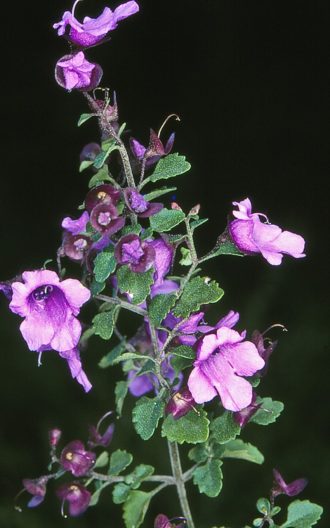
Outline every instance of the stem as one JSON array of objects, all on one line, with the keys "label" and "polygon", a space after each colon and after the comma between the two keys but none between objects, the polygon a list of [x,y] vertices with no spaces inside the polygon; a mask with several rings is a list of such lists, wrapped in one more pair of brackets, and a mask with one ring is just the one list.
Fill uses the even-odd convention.
[{"label": "stem", "polygon": [[155,328],[151,323],[149,320],[150,335],[152,343],[155,356],[156,364],[155,362],[156,368],[156,375],[162,387],[169,389],[169,387],[168,383],[163,376],[161,372],[162,357],[161,352],[159,349],[158,339],[157,334]]},{"label": "stem", "polygon": [[[100,473],[93,471],[89,472],[89,476],[100,481],[104,482],[108,482],[109,484],[113,483],[124,482],[126,478],[125,476],[111,476]],[[175,481],[173,476],[169,475],[152,475],[143,480],[146,482],[160,482],[167,485],[175,485]]]},{"label": "stem", "polygon": [[168,446],[171,463],[172,470],[176,485],[182,511],[183,514],[186,519],[187,523],[187,528],[195,528],[190,509],[186,492],[184,480],[184,476],[182,472],[180,457],[179,451],[177,443],[168,441]]},{"label": "stem", "polygon": [[106,296],[107,295],[98,294],[100,295],[95,295],[95,297],[94,298],[108,303],[118,305],[122,308],[126,309],[130,311],[138,314],[144,317],[148,316],[147,311],[146,311],[138,306],[129,303],[118,298]]}]

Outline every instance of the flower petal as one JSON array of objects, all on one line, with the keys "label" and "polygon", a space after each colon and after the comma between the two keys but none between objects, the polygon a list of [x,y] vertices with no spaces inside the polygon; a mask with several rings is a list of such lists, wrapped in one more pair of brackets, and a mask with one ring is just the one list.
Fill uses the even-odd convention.
[{"label": "flower petal", "polygon": [[212,400],[218,393],[210,382],[207,376],[205,376],[201,369],[197,365],[192,371],[188,379],[188,386],[191,393],[196,403],[203,403]]},{"label": "flower petal", "polygon": [[70,307],[74,315],[78,314],[82,305],[89,300],[91,295],[90,290],[81,284],[81,282],[75,279],[66,279],[60,283],[60,287],[63,292]]}]

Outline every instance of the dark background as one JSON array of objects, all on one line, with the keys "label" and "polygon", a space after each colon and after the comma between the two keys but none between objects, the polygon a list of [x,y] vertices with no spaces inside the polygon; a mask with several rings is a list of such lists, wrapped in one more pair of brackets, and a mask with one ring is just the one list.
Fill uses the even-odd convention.
[{"label": "dark background", "polygon": [[[326,152],[329,140],[327,101],[329,91],[327,33],[330,7],[326,1],[180,0],[140,0],[141,12],[120,24],[110,43],[88,51],[88,57],[101,63],[105,71],[103,84],[117,90],[121,119],[145,143],[150,125],[157,130],[168,113],[177,112],[181,118],[179,126],[173,122],[164,130],[164,138],[174,125],[177,133],[176,149],[191,161],[193,170],[180,178],[176,200],[185,208],[201,202],[203,215],[211,219],[199,232],[199,249],[206,252],[223,229],[232,201],[250,197],[256,210],[268,214],[272,222],[302,235],[307,239],[307,258],[299,261],[286,257],[281,267],[273,267],[260,258],[236,259],[232,256],[207,263],[205,272],[219,281],[226,291],[220,313],[232,308],[241,312],[241,328],[262,329],[278,321],[289,327],[273,357],[268,377],[263,381],[260,392],[287,403],[281,420],[269,428],[247,426],[244,438],[257,444],[266,457],[264,467],[255,467],[243,462],[229,461],[224,465],[225,485],[221,496],[213,500],[194,494],[192,507],[199,527],[224,524],[239,527],[254,519],[256,499],[270,490],[272,466],[279,468],[288,481],[304,475],[311,481],[302,497],[327,505],[329,483],[328,390],[329,354],[327,330],[326,279],[328,248],[326,219],[328,166]],[[96,126],[90,123],[77,130],[77,117],[86,110],[84,99],[77,93],[67,93],[55,84],[52,73],[56,60],[67,52],[67,46],[50,27],[71,4],[62,0],[39,7],[32,3],[8,4],[3,8],[1,38],[2,83],[1,114],[1,246],[0,277],[4,280],[24,270],[40,267],[47,258],[53,258],[61,239],[60,220],[67,214],[74,216],[86,190],[87,176],[78,172],[78,153],[86,142],[98,139]],[[13,498],[21,486],[21,478],[41,475],[47,463],[47,429],[56,425],[65,431],[64,441],[86,437],[86,427],[113,406],[113,380],[117,371],[100,371],[97,362],[110,345],[94,342],[84,356],[85,367],[95,387],[87,396],[68,374],[66,364],[51,352],[38,370],[36,355],[29,352],[18,331],[19,318],[8,311],[6,299],[1,298],[1,395],[2,409],[0,446],[2,498],[0,509],[0,526],[6,528],[121,526],[119,507],[113,506],[106,491],[99,507],[89,511],[83,518],[63,521],[59,513],[59,503],[52,493],[37,510],[18,513],[13,510]],[[137,451],[137,462],[156,463],[160,472],[167,471],[164,447],[156,441],[147,447],[129,428],[129,415],[118,425],[113,447]],[[152,527],[152,519],[160,510],[172,517],[181,513],[173,491],[158,497],[144,525]],[[76,15],[97,15],[105,5],[101,1],[86,0],[77,7]],[[330,526],[325,514],[319,528]]]}]

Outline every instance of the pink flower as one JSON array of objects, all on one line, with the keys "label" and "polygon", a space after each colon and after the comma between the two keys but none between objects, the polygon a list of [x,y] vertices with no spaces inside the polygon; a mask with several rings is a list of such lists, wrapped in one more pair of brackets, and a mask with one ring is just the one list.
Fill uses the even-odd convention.
[{"label": "pink flower", "polygon": [[203,403],[211,400],[218,394],[225,409],[237,412],[251,404],[253,395],[250,383],[242,377],[252,375],[264,366],[264,361],[260,356],[254,344],[248,341],[243,341],[246,332],[241,334],[223,325],[213,333],[204,336],[199,342],[197,349],[197,359],[194,364],[194,368],[188,379],[188,387],[196,403]]},{"label": "pink flower", "polygon": [[89,91],[95,89],[99,84],[103,75],[103,71],[100,65],[87,61],[83,52],[79,52],[63,56],[57,63],[55,69],[55,78],[57,83],[62,87],[69,91],[76,89],[84,91]]},{"label": "pink flower", "polygon": [[295,258],[301,258],[305,256],[303,252],[305,243],[304,239],[299,235],[286,231],[282,231],[280,227],[269,223],[267,218],[266,224],[260,220],[260,217],[265,217],[265,215],[258,213],[252,213],[252,206],[248,198],[240,202],[233,202],[233,205],[238,206],[239,211],[232,211],[237,220],[230,221],[229,230],[231,237],[238,249],[247,254],[260,253],[271,265],[280,265],[284,254],[288,254]]}]

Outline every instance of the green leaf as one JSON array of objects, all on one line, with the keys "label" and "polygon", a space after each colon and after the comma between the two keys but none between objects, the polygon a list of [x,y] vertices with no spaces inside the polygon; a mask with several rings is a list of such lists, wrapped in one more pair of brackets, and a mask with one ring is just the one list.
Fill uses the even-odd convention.
[{"label": "green leaf", "polygon": [[264,457],[260,451],[254,446],[249,443],[244,443],[241,439],[237,439],[231,441],[224,445],[219,449],[217,451],[217,455],[223,458],[232,458],[244,460],[258,464],[262,464],[264,461]]},{"label": "green leaf", "polygon": [[199,444],[198,444],[189,451],[188,455],[189,459],[199,463],[205,462],[209,457],[209,452],[207,444],[203,443]]},{"label": "green leaf", "polygon": [[147,397],[143,397],[138,400],[133,411],[133,422],[136,430],[143,440],[147,440],[152,437],[158,424],[159,420],[163,415],[164,411],[164,402],[158,397],[152,399]]},{"label": "green leaf", "polygon": [[109,353],[102,357],[98,364],[100,368],[106,368],[115,364],[116,359],[126,350],[126,344],[125,340],[123,340],[110,351]]},{"label": "green leaf", "polygon": [[175,187],[162,187],[164,188],[160,188],[153,191],[144,195],[145,200],[150,201],[161,196],[170,192],[176,191],[178,189]]},{"label": "green leaf", "polygon": [[109,340],[113,334],[115,314],[118,308],[117,306],[113,306],[111,310],[97,314],[93,319],[93,326],[95,334],[101,337],[102,339]]},{"label": "green leaf", "polygon": [[224,292],[214,280],[210,282],[205,278],[199,277],[195,277],[186,284],[182,295],[173,311],[175,316],[187,318],[192,312],[198,311],[201,305],[217,302],[223,296]]},{"label": "green leaf", "polygon": [[192,366],[194,359],[188,359],[184,357],[176,356],[174,355],[171,359],[171,365],[173,368],[175,372],[176,376],[178,376],[180,372]]},{"label": "green leaf", "polygon": [[259,498],[256,504],[257,510],[264,515],[269,514],[271,510],[271,505],[269,500],[265,498]]},{"label": "green leaf", "polygon": [[194,232],[194,230],[202,225],[208,221],[208,219],[207,218],[203,219],[200,219],[192,221],[190,227],[191,227],[191,231]]},{"label": "green leaf", "polygon": [[96,157],[94,161],[93,166],[94,168],[99,169],[103,166],[106,160],[113,151],[118,149],[118,146],[115,140],[110,140],[108,141],[103,143],[102,146],[102,150]]},{"label": "green leaf", "polygon": [[171,209],[163,208],[160,212],[150,217],[150,225],[153,230],[160,233],[170,231],[184,220],[185,215],[182,211],[175,209]]},{"label": "green leaf", "polygon": [[96,484],[97,488],[93,494],[92,494],[89,506],[96,506],[100,498],[102,491],[110,484],[108,483],[99,483],[99,482]]},{"label": "green leaf", "polygon": [[210,428],[212,435],[212,437],[217,443],[224,444],[236,438],[236,437],[240,432],[240,426],[234,421],[233,412],[225,411],[222,415],[214,420],[211,424]]},{"label": "green leaf", "polygon": [[116,267],[116,261],[114,256],[112,252],[106,251],[102,251],[104,252],[98,254],[94,262],[94,273],[96,281],[101,283],[105,281],[114,271]]},{"label": "green leaf", "polygon": [[192,262],[191,254],[190,250],[184,247],[181,247],[180,249],[182,256],[182,257],[179,262],[182,266],[191,266]]},{"label": "green leaf", "polygon": [[106,286],[105,282],[98,282],[94,279],[93,279],[90,287],[92,295],[95,296],[102,292]]},{"label": "green leaf", "polygon": [[79,127],[84,123],[90,119],[91,118],[96,114],[84,113],[80,115],[77,125]]},{"label": "green leaf", "polygon": [[127,451],[118,449],[111,454],[109,467],[108,474],[114,476],[118,475],[128,467],[131,463],[134,457],[129,453]]},{"label": "green leaf", "polygon": [[272,400],[269,396],[264,398],[257,398],[256,404],[262,404],[262,407],[257,410],[257,411],[249,421],[261,425],[267,425],[276,421],[276,420],[280,415],[284,408],[284,404],[281,402]]},{"label": "green leaf", "polygon": [[207,417],[207,413],[201,409],[198,413],[192,409],[189,413],[179,419],[175,420],[171,414],[167,416],[163,423],[162,430],[162,436],[167,437],[169,441],[181,444],[185,442],[194,444],[204,442],[208,439],[209,431],[209,421]]},{"label": "green leaf", "polygon": [[149,505],[150,501],[152,497],[152,492],[148,493],[140,491],[132,491],[130,494],[123,507],[124,512],[123,516],[125,523],[126,528],[137,528],[141,525],[143,521]]},{"label": "green leaf", "polygon": [[88,185],[89,189],[91,189],[95,187],[99,184],[103,182],[108,181],[112,182],[112,180],[109,175],[108,167],[107,166],[103,166],[97,173],[93,175],[89,181]]},{"label": "green leaf", "polygon": [[151,301],[148,310],[150,321],[153,326],[158,327],[174,305],[176,301],[176,295],[172,294],[168,295],[162,294],[155,296]]},{"label": "green leaf", "polygon": [[203,493],[210,497],[214,497],[218,496],[222,488],[222,477],[223,477],[221,469],[222,461],[215,459],[210,459],[206,464],[195,469],[193,476],[193,482],[198,486],[200,493]]},{"label": "green leaf", "polygon": [[212,258],[214,258],[221,255],[229,255],[238,256],[242,257],[245,256],[235,245],[234,243],[228,240],[223,242],[213,250],[204,257],[202,257],[201,262],[203,262]]},{"label": "green leaf", "polygon": [[140,360],[145,359],[150,360],[150,356],[144,355],[137,353],[126,352],[112,361],[114,365],[124,361],[135,360]]},{"label": "green leaf", "polygon": [[[83,172],[85,170],[93,164],[93,161],[89,160],[85,160],[81,162],[79,168],[79,173]],[[82,210],[84,207],[84,205],[82,205]]]},{"label": "green leaf", "polygon": [[142,229],[142,226],[139,224],[134,224],[136,225],[131,225],[125,226],[122,230],[122,236],[130,234],[134,234],[139,235]]},{"label": "green leaf", "polygon": [[121,416],[123,404],[128,391],[128,382],[124,381],[118,381],[116,384],[115,390],[115,394],[116,412],[117,412],[119,416]]},{"label": "green leaf", "polygon": [[134,470],[134,471],[125,477],[125,482],[133,489],[134,489],[138,488],[143,481],[147,478],[154,473],[154,467],[150,465],[140,464]]},{"label": "green leaf", "polygon": [[107,465],[109,461],[109,455],[107,451],[103,451],[98,457],[95,462],[94,467],[95,468],[103,467]]},{"label": "green leaf", "polygon": [[141,369],[138,371],[137,376],[137,377],[150,372],[156,373],[156,365],[153,359],[148,359],[143,365]]},{"label": "green leaf", "polygon": [[154,171],[148,179],[153,182],[163,179],[167,179],[175,177],[184,173],[190,170],[191,166],[189,162],[187,162],[185,156],[182,156],[177,153],[173,153],[175,154],[170,154],[163,158],[158,162]]},{"label": "green leaf", "polygon": [[125,502],[127,499],[129,495],[131,490],[130,486],[129,486],[122,482],[120,482],[114,486],[112,494],[114,504],[119,504]]},{"label": "green leaf", "polygon": [[128,266],[121,266],[117,272],[118,286],[122,293],[129,293],[132,297],[132,304],[141,304],[146,298],[149,295],[151,286],[153,283],[153,276],[154,270],[152,269],[144,273],[136,273],[132,272]]},{"label": "green leaf", "polygon": [[189,346],[185,345],[181,345],[171,350],[171,355],[175,355],[179,357],[187,359],[194,360],[196,356],[196,354],[193,348]]},{"label": "green leaf", "polygon": [[320,506],[307,500],[296,500],[288,506],[288,512],[287,519],[285,523],[281,525],[281,528],[309,528],[318,522],[323,512],[323,508]]}]

